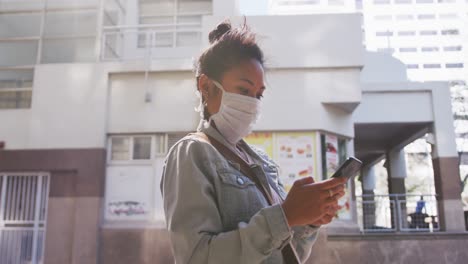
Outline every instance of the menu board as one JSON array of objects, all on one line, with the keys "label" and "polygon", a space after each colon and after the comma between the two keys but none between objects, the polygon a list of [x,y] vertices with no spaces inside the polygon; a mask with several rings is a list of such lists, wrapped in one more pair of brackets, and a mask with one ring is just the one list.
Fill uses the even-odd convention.
[{"label": "menu board", "polygon": [[[335,173],[339,166],[339,152],[338,139],[336,135],[327,134],[325,137],[325,150],[326,172],[329,179],[334,173]],[[338,204],[343,207],[339,212],[338,210],[336,217],[340,219],[351,219],[350,204],[350,193],[347,187],[345,190],[346,192],[344,196],[339,200]]]},{"label": "menu board", "polygon": [[351,220],[350,201],[350,193],[347,187],[345,192],[345,194],[338,202],[339,205],[342,206],[342,209],[338,211],[336,216],[338,219],[347,220]]},{"label": "menu board", "polygon": [[327,135],[329,134],[325,135],[325,150],[326,168],[327,176],[330,177],[332,176],[334,172],[338,169],[339,164],[338,147],[338,140],[336,136],[334,135]]},{"label": "menu board", "polygon": [[275,160],[281,168],[281,178],[286,190],[289,191],[295,181],[300,178],[310,176],[316,178],[317,174],[316,159],[316,133],[312,132],[282,132],[280,133],[275,133],[274,151],[275,155]]},{"label": "menu board", "polygon": [[250,144],[262,150],[271,158],[273,157],[273,134],[270,132],[256,132],[251,134],[244,138],[245,141]]},{"label": "menu board", "polygon": [[299,179],[300,177],[311,176],[315,177],[317,175],[316,164],[316,136],[315,132],[281,132],[277,133],[265,132],[255,132],[245,138],[246,142],[262,150],[280,166],[280,177],[285,187],[286,191],[290,189],[295,180]]}]

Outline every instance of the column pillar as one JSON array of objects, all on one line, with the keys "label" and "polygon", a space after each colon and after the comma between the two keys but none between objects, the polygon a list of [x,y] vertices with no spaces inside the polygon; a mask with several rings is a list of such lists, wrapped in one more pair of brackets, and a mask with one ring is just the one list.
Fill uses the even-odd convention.
[{"label": "column pillar", "polygon": [[433,161],[434,179],[438,204],[438,210],[440,227],[442,231],[455,232],[465,232],[466,229],[464,220],[463,207],[461,200],[461,181],[459,172],[458,155],[456,148],[455,137],[449,87],[445,84],[432,89],[432,93],[434,120],[432,127],[433,134],[432,163]]},{"label": "column pillar", "polygon": [[362,204],[363,212],[363,225],[365,229],[370,229],[374,227],[376,218],[375,213],[376,205],[375,207],[374,191],[376,183],[376,179],[374,166],[363,168],[362,175],[362,192],[363,198],[362,196],[363,206]]},{"label": "column pillar", "polygon": [[406,161],[405,154],[403,149],[396,151],[392,151],[388,153],[387,157],[388,185],[390,194],[406,194],[405,182],[405,178],[407,177],[406,165]]},{"label": "column pillar", "polygon": [[[405,181],[406,176],[407,178],[406,165],[406,160],[405,156],[404,149],[394,150],[387,153],[387,159],[386,166],[388,174],[388,188],[389,194],[402,194],[406,194]],[[401,228],[400,221],[405,227],[407,222],[406,218],[406,202],[400,202],[407,199],[403,196],[391,196],[389,200],[390,200],[391,222],[393,228],[394,228],[399,232]]]}]

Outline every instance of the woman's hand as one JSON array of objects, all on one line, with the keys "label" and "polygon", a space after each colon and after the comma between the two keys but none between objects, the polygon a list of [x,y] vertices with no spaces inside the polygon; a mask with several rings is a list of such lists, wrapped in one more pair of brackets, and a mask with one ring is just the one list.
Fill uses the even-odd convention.
[{"label": "woman's hand", "polygon": [[323,225],[329,224],[333,219],[336,215],[336,213],[343,207],[341,206],[337,205],[333,207],[328,208],[329,212],[324,216],[320,219],[310,224],[317,227]]},{"label": "woman's hand", "polygon": [[328,222],[332,219],[336,212],[338,199],[344,195],[344,185],[348,178],[333,178],[321,182],[315,183],[312,177],[307,177],[302,179],[295,181],[285,200],[282,205],[284,211],[289,225],[291,227],[317,223]]}]

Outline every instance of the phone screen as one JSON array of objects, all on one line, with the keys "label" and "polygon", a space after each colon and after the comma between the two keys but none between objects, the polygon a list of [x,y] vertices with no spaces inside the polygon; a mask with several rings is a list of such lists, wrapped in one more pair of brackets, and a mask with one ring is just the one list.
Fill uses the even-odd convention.
[{"label": "phone screen", "polygon": [[348,179],[353,177],[356,176],[360,169],[361,169],[362,163],[361,161],[353,157],[349,157],[338,169],[332,176],[333,177],[344,177],[348,178]]}]

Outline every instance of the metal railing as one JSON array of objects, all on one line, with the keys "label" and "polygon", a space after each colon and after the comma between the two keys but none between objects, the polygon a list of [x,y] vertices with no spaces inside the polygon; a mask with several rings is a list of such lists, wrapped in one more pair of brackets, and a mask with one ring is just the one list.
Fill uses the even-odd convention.
[{"label": "metal railing", "polygon": [[195,46],[201,44],[201,23],[178,23],[176,24],[164,24],[148,25],[126,26],[109,26],[103,27],[101,46],[101,60],[106,61],[121,60],[144,59],[150,58],[159,51],[164,48],[173,48],[189,46]]},{"label": "metal railing", "polygon": [[35,174],[27,173],[0,173],[0,263],[19,264],[27,263],[32,264],[43,263],[44,247],[47,212],[47,207],[49,188],[49,175],[45,173],[39,173]]},{"label": "metal railing", "polygon": [[416,231],[429,232],[440,231],[438,215],[439,217],[436,195],[395,194],[388,195],[368,195],[356,196],[359,224],[362,232],[412,232]]}]

